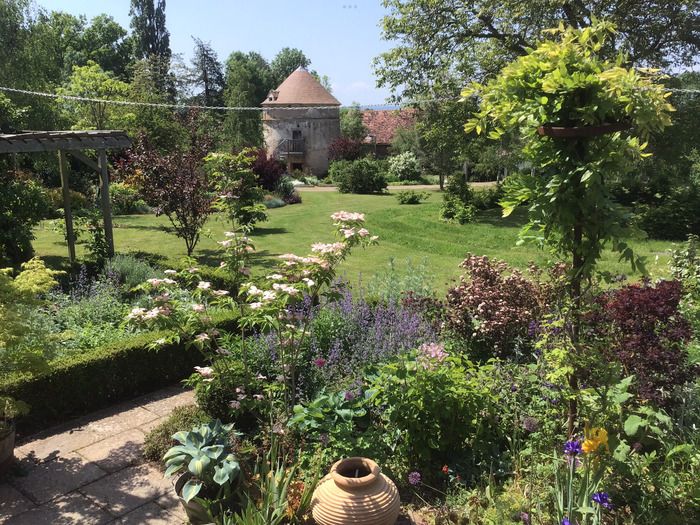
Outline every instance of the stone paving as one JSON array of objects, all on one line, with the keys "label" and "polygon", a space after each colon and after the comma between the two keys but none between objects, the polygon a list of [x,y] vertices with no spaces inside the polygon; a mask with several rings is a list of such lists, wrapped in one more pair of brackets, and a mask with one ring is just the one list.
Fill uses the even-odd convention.
[{"label": "stone paving", "polygon": [[146,524],[150,525],[186,523],[186,518],[169,480],[165,479],[157,466],[145,462],[142,452],[146,433],[165,418],[174,407],[193,403],[193,393],[175,386],[103,410],[35,435],[14,449],[18,464],[14,474],[0,482],[0,524],[24,525],[51,524]]}]

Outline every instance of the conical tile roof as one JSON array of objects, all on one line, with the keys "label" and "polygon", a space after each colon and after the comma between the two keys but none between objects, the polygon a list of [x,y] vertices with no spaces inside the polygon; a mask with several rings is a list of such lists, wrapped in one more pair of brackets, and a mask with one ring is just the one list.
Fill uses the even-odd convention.
[{"label": "conical tile roof", "polygon": [[288,76],[276,90],[271,91],[268,96],[262,103],[263,106],[275,106],[279,105],[288,106],[341,106],[340,102],[323,87],[306,69],[300,67]]}]

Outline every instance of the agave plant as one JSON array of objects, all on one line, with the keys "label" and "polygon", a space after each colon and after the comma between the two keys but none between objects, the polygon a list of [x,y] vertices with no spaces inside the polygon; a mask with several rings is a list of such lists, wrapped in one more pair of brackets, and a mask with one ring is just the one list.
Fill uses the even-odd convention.
[{"label": "agave plant", "polygon": [[195,427],[189,432],[181,431],[171,436],[180,444],[171,448],[163,458],[167,467],[165,475],[170,476],[182,471],[188,473],[190,477],[183,487],[181,496],[187,504],[201,493],[200,499],[204,497],[216,501],[228,501],[239,484],[241,476],[240,466],[229,445],[229,436],[233,429],[233,424],[223,425],[220,420],[215,421]]}]

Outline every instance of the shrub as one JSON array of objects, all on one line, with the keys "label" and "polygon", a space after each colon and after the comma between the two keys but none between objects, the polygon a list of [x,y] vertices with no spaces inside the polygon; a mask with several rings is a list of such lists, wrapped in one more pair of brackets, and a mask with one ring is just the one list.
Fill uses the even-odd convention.
[{"label": "shrub", "polygon": [[528,344],[533,334],[527,334],[532,323],[536,323],[544,312],[544,307],[547,301],[547,292],[542,285],[527,279],[517,270],[511,268],[503,261],[492,260],[485,256],[469,255],[460,265],[468,272],[461,276],[459,284],[447,292],[447,317],[448,327],[461,337],[476,344],[476,349],[485,356],[516,356],[523,350],[523,346]]},{"label": "shrub", "polygon": [[466,205],[456,197],[446,194],[443,197],[443,202],[440,209],[440,219],[446,222],[456,222],[460,224],[466,224],[474,221],[476,213],[476,209],[472,204]]},{"label": "shrub", "polygon": [[296,190],[294,185],[294,181],[288,176],[283,176],[280,180],[278,185],[276,189],[276,194],[287,204],[294,204],[301,203],[301,197]]},{"label": "shrub", "polygon": [[400,205],[401,204],[418,204],[423,201],[428,199],[431,193],[423,191],[423,192],[411,190],[401,191],[396,193],[396,197]]},{"label": "shrub", "polygon": [[[63,199],[62,188],[50,188],[44,191],[48,201],[49,213],[47,213],[47,217],[52,218],[62,217],[62,213],[58,210],[62,210],[64,206]],[[71,189],[69,192],[69,198],[72,212],[80,212],[91,207],[90,199],[84,194]]]},{"label": "shrub", "polygon": [[42,187],[36,182],[32,180],[21,180],[10,173],[0,173],[0,267],[7,265],[17,265],[30,259],[33,253],[32,242],[34,235],[32,229],[46,214],[48,203]]},{"label": "shrub", "polygon": [[287,203],[281,199],[276,197],[270,196],[266,196],[263,202],[267,209],[271,209],[283,207],[287,205]]},{"label": "shrub", "polygon": [[389,158],[388,163],[388,175],[399,180],[419,180],[421,177],[421,171],[419,161],[412,152],[405,152]]},{"label": "shrub", "polygon": [[362,145],[360,141],[345,137],[338,137],[329,144],[328,150],[329,160],[334,161],[344,160],[351,161],[359,159],[362,155]]},{"label": "shrub", "polygon": [[165,453],[177,443],[172,437],[176,432],[190,429],[201,424],[207,423],[212,420],[205,412],[195,405],[175,407],[167,418],[146,435],[144,445],[144,457],[149,461],[160,463]]},{"label": "shrub", "polygon": [[329,174],[333,182],[338,186],[338,190],[342,193],[350,193],[367,194],[383,192],[386,188],[387,184],[382,167],[382,163],[373,159],[364,158],[353,161],[338,161],[334,162],[330,165]]},{"label": "shrub", "polygon": [[500,200],[504,197],[503,185],[498,184],[493,187],[477,190],[472,192],[472,200],[471,202],[476,209],[483,210],[498,208]]},{"label": "shrub", "polygon": [[110,198],[113,215],[119,215],[142,214],[149,213],[150,209],[143,199],[141,199],[137,189],[125,183],[112,183],[109,188]]},{"label": "shrub", "polygon": [[252,172],[256,175],[259,185],[267,191],[276,191],[280,181],[286,170],[284,164],[278,160],[267,156],[267,152],[263,149],[260,149],[255,152],[255,157],[252,164]]},{"label": "shrub", "polygon": [[597,300],[600,310],[589,319],[594,331],[609,340],[609,358],[619,361],[627,375],[635,374],[637,395],[640,399],[653,401],[662,407],[673,403],[675,388],[698,377],[698,370],[688,365],[687,355],[685,347],[691,336],[690,324],[680,313],[679,306],[682,295],[682,287],[679,281],[660,281],[654,286],[648,283],[631,285],[601,294]]},{"label": "shrub", "polygon": [[141,284],[150,278],[156,277],[159,272],[152,266],[146,262],[132,255],[118,254],[106,262],[104,270],[108,276],[112,276],[122,283],[127,290],[130,290]]}]

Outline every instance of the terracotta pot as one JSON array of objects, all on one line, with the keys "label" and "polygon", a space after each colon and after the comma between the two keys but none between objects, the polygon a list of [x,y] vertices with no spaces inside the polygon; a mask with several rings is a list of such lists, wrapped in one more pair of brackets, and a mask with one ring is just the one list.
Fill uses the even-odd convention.
[{"label": "terracotta pot", "polygon": [[14,461],[14,455],[15,437],[16,435],[14,422],[10,422],[8,428],[0,431],[0,474],[3,473],[9,469]]},{"label": "terracotta pot", "polygon": [[594,126],[587,126],[565,127],[549,125],[539,126],[538,133],[542,136],[547,136],[555,138],[575,139],[580,138],[589,138],[593,137],[625,130],[631,127],[629,123],[625,122],[617,122],[615,123],[605,123]]},{"label": "terracotta pot", "polygon": [[393,482],[381,472],[377,464],[368,458],[353,457],[336,462],[329,473],[319,483],[313,495],[311,505],[313,518],[318,525],[347,525],[352,524],[375,525],[394,525],[400,510],[400,501],[397,489]]}]

